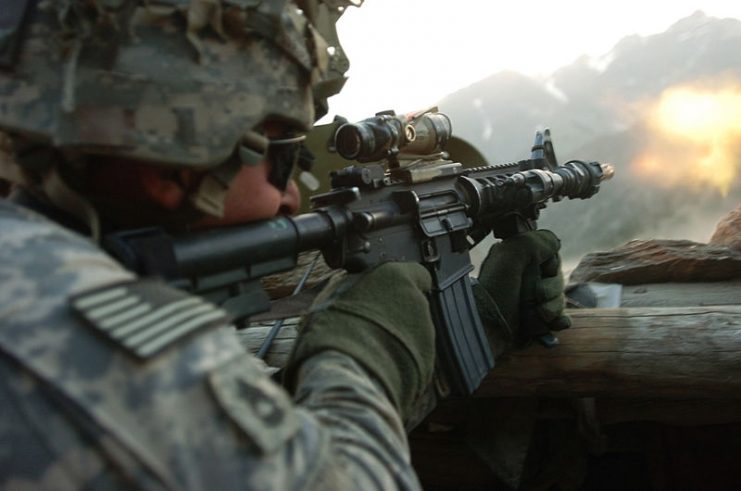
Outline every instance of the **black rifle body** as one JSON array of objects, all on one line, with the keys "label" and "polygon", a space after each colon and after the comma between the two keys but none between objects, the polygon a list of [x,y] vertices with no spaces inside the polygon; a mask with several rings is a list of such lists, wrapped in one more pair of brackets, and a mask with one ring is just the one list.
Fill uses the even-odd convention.
[{"label": "black rifle body", "polygon": [[332,174],[333,191],[312,198],[314,211],[293,217],[281,217],[257,223],[173,237],[153,228],[109,235],[106,247],[128,267],[141,274],[163,276],[172,283],[206,297],[223,306],[239,320],[269,308],[269,300],[257,280],[270,274],[294,268],[301,251],[321,250],[328,265],[357,273],[388,261],[410,261],[425,265],[433,278],[433,288],[428,297],[436,330],[438,367],[451,394],[467,395],[473,392],[495,363],[474,302],[469,274],[473,269],[468,251],[490,232],[499,238],[534,228],[539,211],[549,199],[589,198],[598,191],[601,180],[611,177],[610,167],[596,162],[572,161],[554,168],[535,151],[533,158],[515,163],[467,169],[444,158],[428,159],[389,171],[380,163],[348,167]]}]

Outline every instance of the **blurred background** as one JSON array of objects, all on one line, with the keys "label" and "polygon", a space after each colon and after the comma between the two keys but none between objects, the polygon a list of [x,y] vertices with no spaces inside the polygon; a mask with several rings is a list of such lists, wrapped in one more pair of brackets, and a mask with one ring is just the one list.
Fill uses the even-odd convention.
[{"label": "blurred background", "polygon": [[340,39],[352,65],[344,92],[330,99],[330,111],[323,123],[340,114],[353,122],[390,108],[402,113],[436,106],[452,118],[454,134],[474,144],[490,164],[527,158],[535,130],[549,126],[560,163],[571,159],[594,160],[614,163],[617,176],[593,200],[560,203],[544,210],[539,226],[552,229],[565,240],[563,254],[568,270],[586,252],[610,249],[633,239],[666,238],[707,242],[720,219],[741,202],[741,2],[734,0],[678,0],[670,3],[629,0],[608,3],[583,0],[508,2],[489,0],[366,0],[361,9],[349,8],[338,24]]}]

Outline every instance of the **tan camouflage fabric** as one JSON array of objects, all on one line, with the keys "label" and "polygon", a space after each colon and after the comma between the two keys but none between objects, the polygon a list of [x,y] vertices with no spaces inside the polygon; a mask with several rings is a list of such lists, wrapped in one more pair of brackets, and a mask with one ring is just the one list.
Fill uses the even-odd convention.
[{"label": "tan camouflage fabric", "polygon": [[0,489],[284,489],[416,489],[420,487],[410,464],[407,441],[401,421],[382,389],[350,358],[332,350],[313,357],[302,366],[294,399],[265,375],[262,365],[244,350],[229,325],[202,330],[143,360],[132,356],[77,317],[68,299],[81,292],[123,281],[137,281],[87,240],[28,210],[0,200],[0,451]]},{"label": "tan camouflage fabric", "polygon": [[[315,119],[313,91],[319,102],[341,89],[347,64],[334,32],[334,22],[351,2],[307,0],[306,15],[288,0],[38,0],[38,9],[30,8],[18,56],[11,69],[0,71],[0,128],[54,147],[89,154],[113,155],[177,166],[211,167],[226,161],[242,137],[266,119],[280,120],[299,131],[309,130]],[[315,22],[330,40],[324,39]]]}]

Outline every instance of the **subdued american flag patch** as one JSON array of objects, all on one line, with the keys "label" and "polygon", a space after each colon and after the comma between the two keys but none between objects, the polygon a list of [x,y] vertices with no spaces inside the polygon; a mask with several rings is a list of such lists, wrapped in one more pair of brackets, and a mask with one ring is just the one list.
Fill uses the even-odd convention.
[{"label": "subdued american flag patch", "polygon": [[110,340],[140,358],[148,358],[189,335],[202,329],[226,324],[231,319],[225,311],[202,299],[171,287],[159,280],[151,279],[139,279],[131,282],[116,284],[77,295],[71,298],[71,305],[74,311],[83,317],[87,323]]}]

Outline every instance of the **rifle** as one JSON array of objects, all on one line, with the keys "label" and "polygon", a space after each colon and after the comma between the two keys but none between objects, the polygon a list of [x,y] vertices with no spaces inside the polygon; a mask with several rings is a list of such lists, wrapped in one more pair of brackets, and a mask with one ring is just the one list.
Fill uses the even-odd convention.
[{"label": "rifle", "polygon": [[611,165],[573,160],[558,166],[549,131],[537,132],[530,160],[469,168],[448,159],[444,147],[452,132],[449,117],[433,110],[408,115],[384,112],[360,122],[343,124],[335,133],[334,148],[343,158],[360,163],[330,173],[332,191],[311,197],[313,211],[292,217],[280,217],[256,223],[171,237],[160,229],[141,229],[108,235],[103,243],[126,267],[142,275],[160,275],[175,285],[214,301],[239,320],[269,309],[270,303],[258,280],[264,276],[294,268],[300,251],[320,250],[329,266],[357,273],[387,261],[413,261],[426,266],[434,282],[428,298],[436,330],[438,365],[450,393],[463,396],[473,392],[495,363],[474,302],[470,274],[473,269],[468,251],[492,231],[498,239],[536,228],[536,220],[549,199],[557,201],[565,197],[586,199],[598,192],[601,181],[611,178],[614,170]]}]

